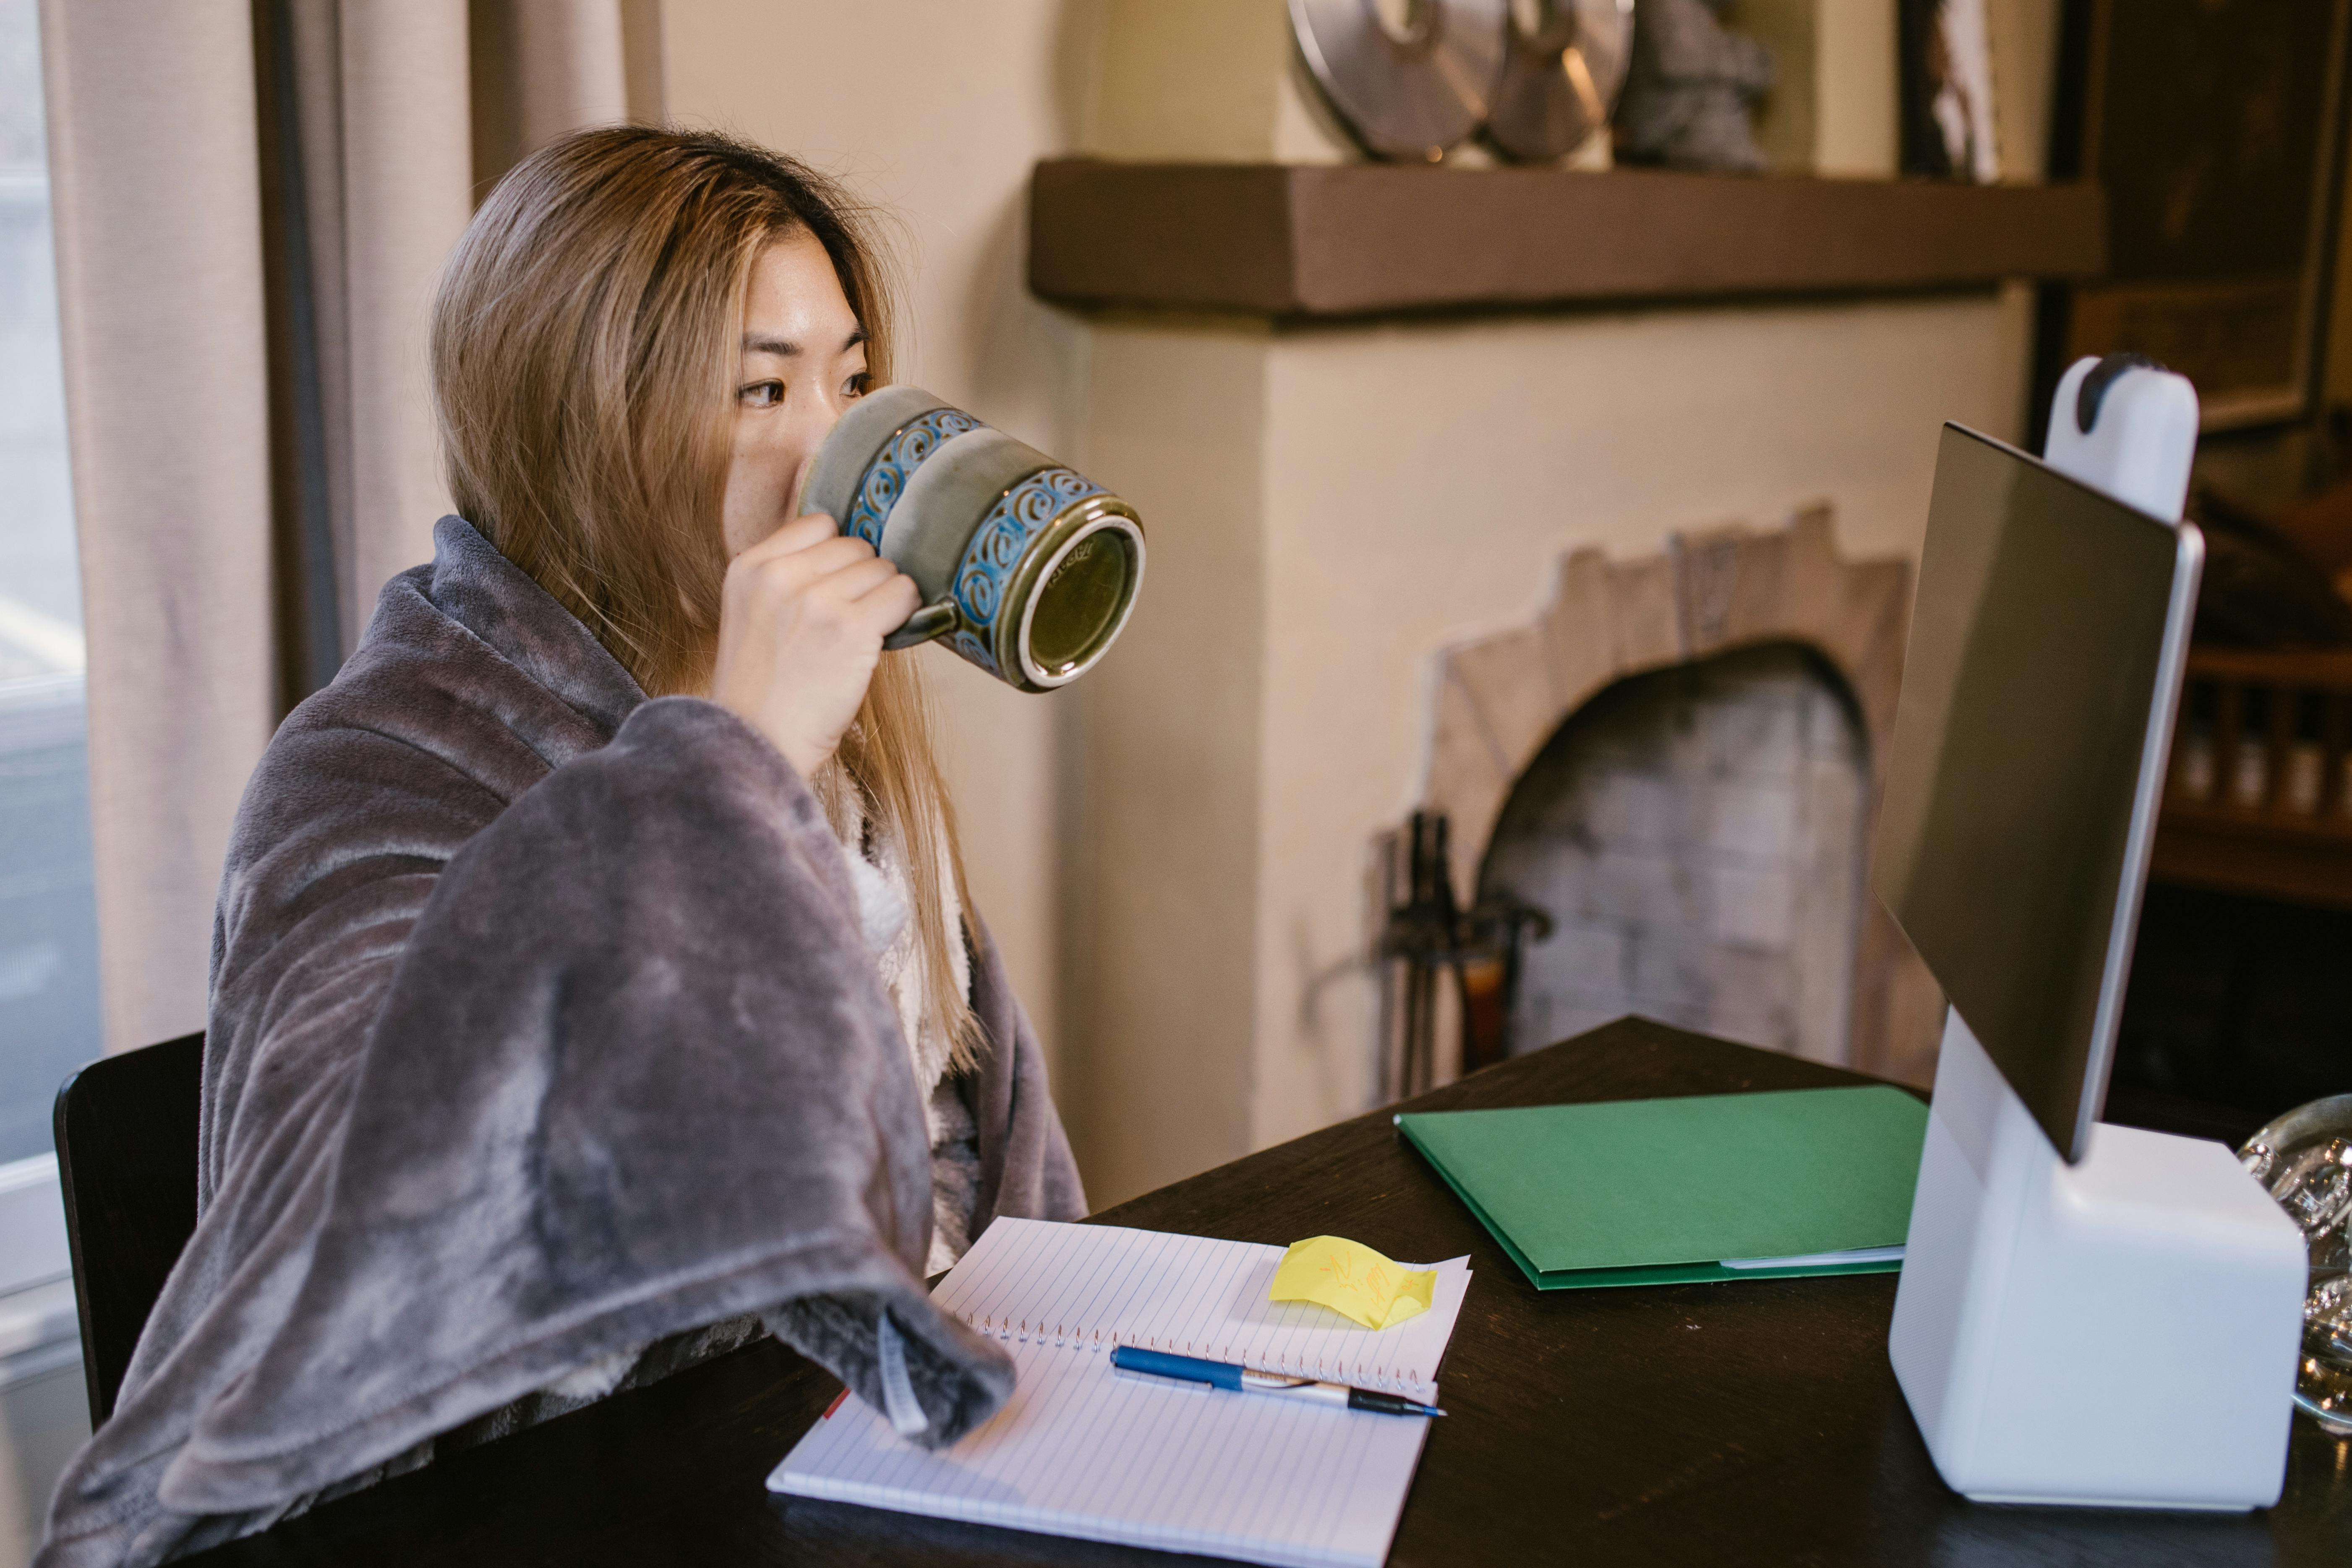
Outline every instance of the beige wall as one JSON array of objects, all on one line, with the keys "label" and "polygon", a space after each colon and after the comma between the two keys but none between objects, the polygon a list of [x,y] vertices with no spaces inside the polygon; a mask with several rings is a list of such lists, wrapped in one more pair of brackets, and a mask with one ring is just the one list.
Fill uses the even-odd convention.
[{"label": "beige wall", "polygon": [[1729,16],[1732,26],[1759,39],[1773,52],[1777,79],[1758,116],[1758,142],[1773,171],[1859,177],[1889,177],[1898,165],[1895,10],[1893,0],[1740,0]]},{"label": "beige wall", "polygon": [[[1024,204],[1031,164],[1072,144],[1092,68],[1091,6],[1055,0],[989,0],[988,5],[841,3],[837,0],[669,0],[663,7],[664,97],[674,120],[728,129],[802,157],[839,176],[884,210],[909,284],[900,374],[1051,452],[1068,451],[1087,348],[1083,328],[1033,300],[1024,287]],[[1055,700],[1014,693],[946,654],[927,653],[974,897],[988,921],[1051,1054],[1057,1047]]]},{"label": "beige wall", "polygon": [[1072,693],[1076,700],[1071,802],[1080,830],[1071,847],[1067,1011],[1073,1041],[1060,1094],[1094,1201],[1108,1203],[1249,1151],[1253,1139],[1258,900],[1263,675],[1268,635],[1264,519],[1269,334],[1241,325],[1221,330],[1104,327],[1097,334],[1086,447],[1090,469],[1136,504],[1150,532],[1146,588],[1121,641]]},{"label": "beige wall", "polygon": [[[1282,6],[1256,0],[1099,0],[1101,41],[1096,86],[1087,94],[1084,145],[1102,156],[1130,159],[1181,158],[1223,161],[1311,160],[1298,149],[1277,149],[1276,136],[1286,89],[1289,28]],[[1336,148],[1313,162],[1339,157]]]},{"label": "beige wall", "polygon": [[2060,17],[2060,0],[1987,0],[1988,28],[1992,46],[1996,132],[2000,170],[2004,181],[2038,182],[2046,171]]}]

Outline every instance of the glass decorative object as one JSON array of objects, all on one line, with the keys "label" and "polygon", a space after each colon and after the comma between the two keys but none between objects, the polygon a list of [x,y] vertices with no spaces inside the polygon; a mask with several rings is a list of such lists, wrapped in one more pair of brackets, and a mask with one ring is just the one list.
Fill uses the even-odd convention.
[{"label": "glass decorative object", "polygon": [[2308,1248],[2310,1271],[2294,1402],[2333,1436],[2352,1436],[2352,1093],[2319,1100],[2285,1113],[2254,1133],[2239,1152],[2243,1164],[2304,1232]]}]

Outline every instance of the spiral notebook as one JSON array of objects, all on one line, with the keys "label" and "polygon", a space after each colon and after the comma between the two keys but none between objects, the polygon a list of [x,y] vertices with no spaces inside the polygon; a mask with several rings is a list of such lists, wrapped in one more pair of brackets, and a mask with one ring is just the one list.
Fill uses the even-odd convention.
[{"label": "spiral notebook", "polygon": [[1430,1310],[1391,1330],[1368,1331],[1322,1307],[1265,1300],[1282,1247],[1115,1227],[999,1218],[936,1289],[934,1301],[980,1331],[1003,1341],[1019,1371],[1015,1394],[994,1417],[948,1450],[929,1453],[899,1438],[882,1415],[855,1399],[838,1400],[768,1479],[772,1490],[968,1521],[1273,1564],[1379,1564],[1385,1559],[1430,1420],[1384,1415],[1122,1373],[1110,1367],[1108,1351],[1125,1343],[1381,1390],[1435,1404],[1437,1372],[1470,1281],[1466,1258],[1433,1265],[1439,1274]]}]

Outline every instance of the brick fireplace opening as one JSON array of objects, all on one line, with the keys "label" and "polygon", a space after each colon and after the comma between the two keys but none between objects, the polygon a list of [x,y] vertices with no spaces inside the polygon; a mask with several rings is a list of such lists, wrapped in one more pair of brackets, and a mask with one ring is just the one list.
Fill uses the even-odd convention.
[{"label": "brick fireplace opening", "polygon": [[1629,1013],[1834,1064],[1847,1063],[1853,960],[1863,906],[1869,753],[1851,693],[1828,662],[1801,644],[1775,642],[1618,679],[1572,713],[1519,777],[1494,830],[1478,880],[1479,900],[1508,900],[1546,911],[1552,929],[1525,949],[1509,1038],[1521,1049],[1580,1033]]},{"label": "brick fireplace opening", "polygon": [[[1526,946],[1513,1020],[1514,1049],[1534,1049],[1629,1012],[1922,1085],[1931,1079],[1943,998],[1924,966],[1867,889],[1866,858],[1907,632],[1911,570],[1903,560],[1848,560],[1837,553],[1829,508],[1815,505],[1775,530],[1732,527],[1674,536],[1663,554],[1622,562],[1585,549],[1561,560],[1549,600],[1531,623],[1446,649],[1439,658],[1428,776],[1419,808],[1449,819],[1448,867],[1461,901],[1507,897],[1544,910],[1553,929]],[[1441,1021],[1436,1062],[1459,1061],[1458,1023]]]}]

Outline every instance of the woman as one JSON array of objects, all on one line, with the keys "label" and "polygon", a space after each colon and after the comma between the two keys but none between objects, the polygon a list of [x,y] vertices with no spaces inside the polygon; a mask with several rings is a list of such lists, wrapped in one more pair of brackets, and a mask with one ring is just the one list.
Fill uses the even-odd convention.
[{"label": "woman", "polygon": [[998,1214],[1075,1218],[1085,1205],[1031,1030],[964,899],[951,815],[930,757],[914,663],[879,643],[917,605],[912,584],[825,518],[795,518],[801,474],[844,405],[887,374],[887,312],[873,255],[838,194],[791,161],[719,137],[622,127],[580,134],[527,160],[490,195],[453,257],[435,310],[433,377],[456,515],[437,524],[436,561],[390,583],[358,651],[275,737],[239,810],[216,919],[196,1232],[154,1309],[111,1416],[60,1483],[42,1563],[152,1563],[267,1524],[293,1510],[772,1331],[828,1366],[919,1443],[950,1442],[1001,1405],[1013,1377],[1002,1350],[933,1310],[920,1283]]}]

